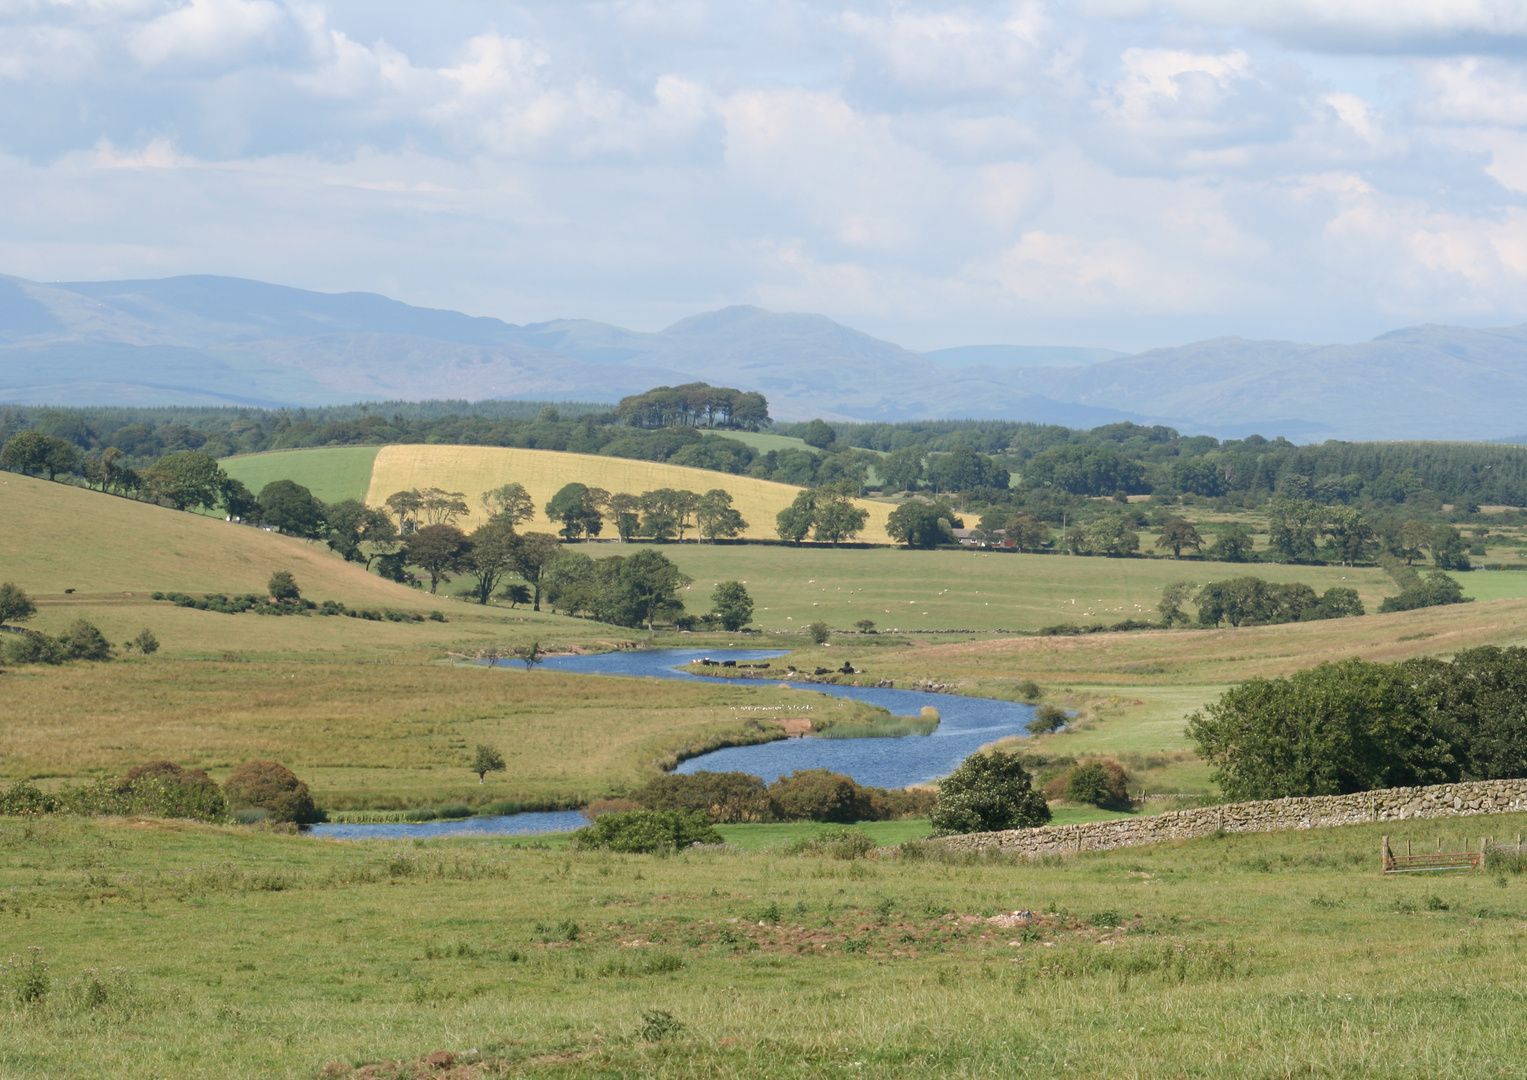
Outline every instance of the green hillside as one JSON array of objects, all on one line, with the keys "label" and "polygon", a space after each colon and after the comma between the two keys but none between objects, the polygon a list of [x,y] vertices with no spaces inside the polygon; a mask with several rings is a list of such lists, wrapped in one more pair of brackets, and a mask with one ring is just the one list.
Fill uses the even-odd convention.
[{"label": "green hillside", "polygon": [[239,480],[255,495],[271,481],[290,479],[306,487],[317,497],[328,504],[348,499],[364,500],[379,446],[357,446],[288,450],[237,456],[221,460],[219,464],[229,476]]}]

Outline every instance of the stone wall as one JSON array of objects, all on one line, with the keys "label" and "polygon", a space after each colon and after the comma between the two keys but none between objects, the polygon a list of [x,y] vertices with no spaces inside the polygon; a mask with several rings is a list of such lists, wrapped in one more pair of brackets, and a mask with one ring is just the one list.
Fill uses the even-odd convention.
[{"label": "stone wall", "polygon": [[975,851],[999,850],[1036,856],[1111,849],[1206,836],[1221,830],[1228,832],[1258,832],[1326,827],[1361,823],[1527,811],[1527,779],[1472,782],[1392,789],[1340,796],[1297,797],[1190,809],[1098,822],[945,837],[937,842],[952,850]]}]

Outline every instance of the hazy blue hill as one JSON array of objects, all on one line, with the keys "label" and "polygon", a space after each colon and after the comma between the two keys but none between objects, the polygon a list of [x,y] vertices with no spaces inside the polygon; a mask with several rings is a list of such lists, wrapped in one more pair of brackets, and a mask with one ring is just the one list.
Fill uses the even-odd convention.
[{"label": "hazy blue hill", "polygon": [[0,401],[60,404],[187,404],[316,405],[371,400],[526,398],[607,401],[657,385],[699,381],[762,390],[780,419],[899,420],[921,418],[1002,418],[1087,426],[1127,419],[1228,436],[1260,431],[1310,439],[1490,439],[1527,429],[1527,326],[1487,329],[1426,325],[1399,329],[1365,343],[1338,345],[1218,338],[1124,357],[1098,349],[1004,345],[964,346],[919,354],[817,315],[735,306],[686,318],[658,332],[638,332],[590,320],[566,319],[526,325],[409,305],[370,293],[327,294],[228,277],[194,276],[152,280],[45,284],[0,276]]}]

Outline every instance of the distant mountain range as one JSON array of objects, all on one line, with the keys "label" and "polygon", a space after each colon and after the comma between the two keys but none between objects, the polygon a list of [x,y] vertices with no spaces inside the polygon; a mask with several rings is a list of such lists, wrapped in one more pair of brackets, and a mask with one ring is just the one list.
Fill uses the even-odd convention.
[{"label": "distant mountain range", "polygon": [[1294,439],[1496,439],[1527,429],[1527,326],[1488,330],[1429,325],[1397,330],[1360,345],[1319,345],[1221,338],[1129,356],[1100,349],[998,345],[964,346],[920,354],[811,314],[776,314],[745,305],[697,315],[653,334],[592,321],[562,320],[526,325],[403,304],[371,293],[324,294],[234,278],[197,276],[141,281],[40,283],[0,276],[0,401],[28,404],[181,404],[314,405],[378,399],[509,398],[612,400],[658,385],[699,380],[763,391],[779,419],[896,420],[931,418],[1004,418],[1087,427],[1127,419],[1215,435],[1282,434]]}]

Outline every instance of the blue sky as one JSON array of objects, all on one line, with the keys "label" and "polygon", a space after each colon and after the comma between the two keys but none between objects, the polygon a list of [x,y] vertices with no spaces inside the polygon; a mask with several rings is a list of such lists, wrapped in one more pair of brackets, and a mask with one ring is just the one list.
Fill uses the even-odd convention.
[{"label": "blue sky", "polygon": [[537,3],[231,0],[0,0],[0,272],[47,281],[223,273],[328,291],[360,290],[522,322],[586,316],[647,330],[733,302],[824,314],[918,349],[997,342],[1142,348],[1223,334],[1349,342],[1420,321],[1496,325],[1527,321],[1527,0],[1106,0],[989,4],[710,2]]}]

